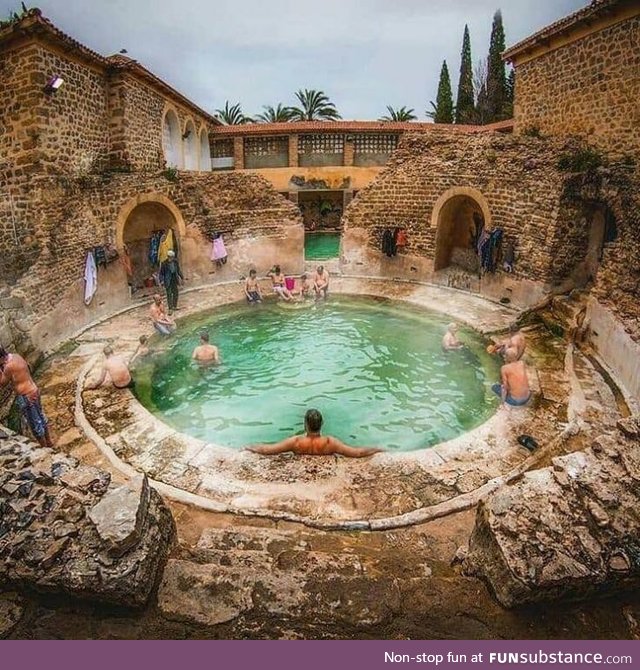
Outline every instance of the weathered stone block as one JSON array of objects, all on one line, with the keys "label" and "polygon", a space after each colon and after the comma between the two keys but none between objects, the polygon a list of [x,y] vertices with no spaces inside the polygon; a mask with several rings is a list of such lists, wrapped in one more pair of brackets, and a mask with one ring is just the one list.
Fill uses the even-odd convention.
[{"label": "weathered stone block", "polygon": [[115,556],[121,556],[139,542],[148,510],[149,500],[149,487],[148,480],[145,476],[128,484],[107,492],[97,505],[90,510],[89,517],[95,526],[101,540],[106,547],[109,554]]}]

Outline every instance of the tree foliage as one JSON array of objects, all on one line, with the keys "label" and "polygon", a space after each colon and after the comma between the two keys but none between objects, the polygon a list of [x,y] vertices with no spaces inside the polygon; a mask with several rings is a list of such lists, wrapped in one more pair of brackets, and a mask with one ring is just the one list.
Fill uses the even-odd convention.
[{"label": "tree foliage", "polygon": [[447,65],[445,60],[442,65],[437,95],[436,103],[431,102],[432,110],[427,110],[426,115],[432,118],[435,123],[442,123],[449,124],[453,123],[454,117],[454,113],[452,93],[449,73]]},{"label": "tree foliage", "polygon": [[471,53],[470,36],[468,26],[465,25],[462,44],[460,74],[458,86],[456,107],[455,110],[455,122],[459,124],[473,123],[475,105],[474,94],[473,73]]},{"label": "tree foliage", "polygon": [[294,111],[291,107],[282,105],[282,103],[278,103],[276,107],[270,106],[263,106],[264,112],[256,116],[257,121],[265,123],[274,123],[287,122],[291,121],[294,116]]},{"label": "tree foliage", "polygon": [[330,120],[337,120],[342,118],[337,110],[335,105],[323,91],[306,89],[297,91],[295,95],[300,105],[292,108],[293,115],[292,120],[299,121]]},{"label": "tree foliage", "polygon": [[215,110],[215,117],[226,125],[241,125],[254,122],[252,118],[245,115],[241,108],[241,104],[237,103],[230,106],[230,102],[226,100],[224,108]]},{"label": "tree foliage", "polygon": [[489,122],[499,121],[508,118],[507,81],[505,64],[501,56],[505,49],[505,36],[501,11],[497,10],[494,14],[491,34],[487,68],[487,103],[490,120]]},{"label": "tree foliage", "polygon": [[413,121],[417,119],[414,109],[403,106],[399,108],[394,108],[388,104],[387,109],[388,113],[377,120],[387,122],[406,122]]}]

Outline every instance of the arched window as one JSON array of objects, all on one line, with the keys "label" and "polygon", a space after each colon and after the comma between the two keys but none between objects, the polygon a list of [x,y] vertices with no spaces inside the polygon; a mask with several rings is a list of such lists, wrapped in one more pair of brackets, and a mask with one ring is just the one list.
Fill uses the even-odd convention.
[{"label": "arched window", "polygon": [[211,155],[211,151],[207,129],[203,127],[200,132],[200,171],[212,171]]},{"label": "arched window", "polygon": [[182,144],[179,121],[176,113],[170,108],[164,116],[162,138],[163,151],[167,167],[171,167],[181,169],[183,168],[182,155]]},{"label": "arched window", "polygon": [[198,170],[198,164],[199,142],[195,129],[195,126],[192,120],[190,119],[186,122],[183,136],[184,140],[185,170]]}]

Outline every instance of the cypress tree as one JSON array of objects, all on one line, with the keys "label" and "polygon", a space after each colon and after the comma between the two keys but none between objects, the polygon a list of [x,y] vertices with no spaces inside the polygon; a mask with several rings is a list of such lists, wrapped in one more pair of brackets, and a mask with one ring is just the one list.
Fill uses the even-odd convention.
[{"label": "cypress tree", "polygon": [[443,63],[440,75],[436,104],[431,103],[432,107],[434,108],[432,112],[427,112],[427,115],[431,116],[435,123],[444,123],[449,124],[453,123],[454,118],[453,109],[453,100],[449,73],[446,60]]},{"label": "cypress tree", "polygon": [[455,113],[455,123],[460,124],[468,123],[472,120],[474,113],[474,99],[473,78],[470,39],[468,27],[469,26],[465,25],[463,39],[461,57],[460,76],[458,85],[457,98]]},{"label": "cypress tree", "polygon": [[501,11],[497,10],[494,15],[490,43],[488,60],[487,87],[489,122],[502,120],[507,116],[505,108],[507,101],[507,84],[505,63],[500,56],[505,49],[505,37]]},{"label": "cypress tree", "polygon": [[511,116],[513,113],[513,106],[515,94],[515,68],[512,67],[507,78],[506,92],[507,110],[511,112]]}]

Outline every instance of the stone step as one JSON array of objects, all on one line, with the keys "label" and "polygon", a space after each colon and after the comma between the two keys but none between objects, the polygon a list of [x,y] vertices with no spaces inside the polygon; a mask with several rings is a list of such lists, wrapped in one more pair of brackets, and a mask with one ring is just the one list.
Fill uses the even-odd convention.
[{"label": "stone step", "polygon": [[269,528],[245,526],[236,528],[208,528],[203,531],[197,544],[196,549],[203,552],[216,551],[225,551],[258,552],[264,554],[275,553],[285,547],[290,547],[301,546],[297,534],[293,531],[286,531]]},{"label": "stone step", "polygon": [[383,575],[373,579],[358,575],[343,575],[341,565],[327,566],[327,570],[319,573],[292,573],[264,570],[227,568],[216,564],[196,564],[189,561],[169,559],[158,593],[158,607],[165,617],[171,619],[188,620],[197,624],[210,626],[228,622],[252,612],[292,620],[305,617],[318,624],[335,625],[368,626],[384,622],[403,607],[398,582],[391,576]]}]

